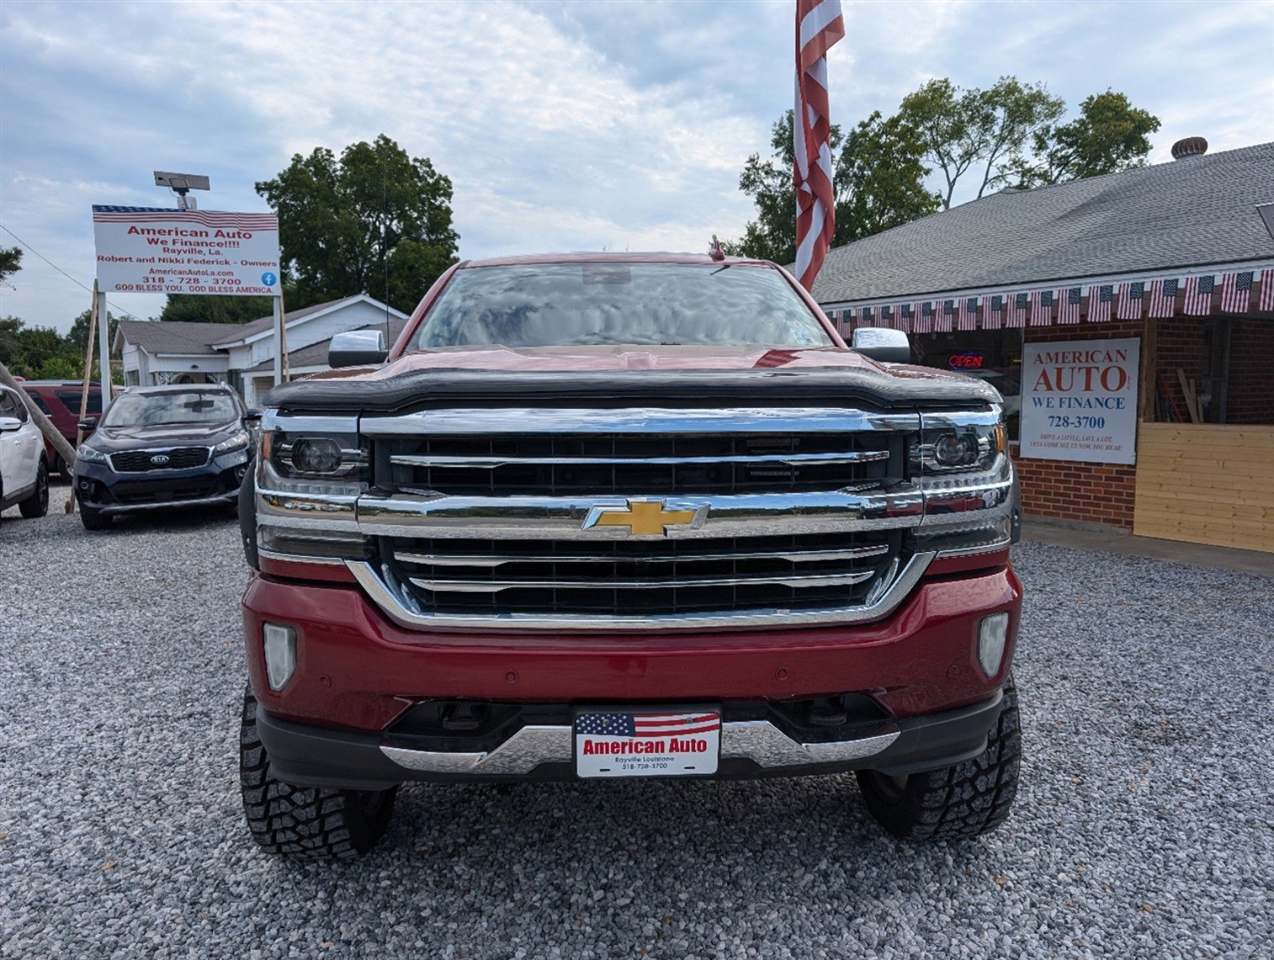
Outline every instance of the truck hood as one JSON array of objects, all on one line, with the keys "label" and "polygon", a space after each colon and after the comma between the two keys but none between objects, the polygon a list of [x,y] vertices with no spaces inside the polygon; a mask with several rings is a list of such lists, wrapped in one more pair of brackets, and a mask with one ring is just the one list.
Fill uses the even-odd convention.
[{"label": "truck hood", "polygon": [[837,401],[865,403],[890,408],[901,406],[947,408],[1000,402],[1000,394],[981,380],[933,368],[878,363],[853,351],[835,347],[804,349],[704,346],[627,346],[522,347],[489,346],[411,353],[383,366],[340,369],[274,388],[266,397],[266,405],[297,410],[381,413],[416,407],[534,403],[538,405],[679,406],[728,403],[805,403],[824,407]]}]

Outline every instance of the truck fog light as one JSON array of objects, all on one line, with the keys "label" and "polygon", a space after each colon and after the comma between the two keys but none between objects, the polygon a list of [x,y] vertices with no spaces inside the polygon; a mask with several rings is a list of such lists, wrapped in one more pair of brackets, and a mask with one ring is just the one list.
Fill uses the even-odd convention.
[{"label": "truck fog light", "polygon": [[263,626],[263,649],[269,687],[275,691],[281,690],[291,678],[296,666],[296,635],[293,627],[266,622]]},{"label": "truck fog light", "polygon": [[1006,611],[986,617],[981,621],[978,640],[978,660],[987,677],[991,678],[999,672],[1006,644],[1009,616]]}]

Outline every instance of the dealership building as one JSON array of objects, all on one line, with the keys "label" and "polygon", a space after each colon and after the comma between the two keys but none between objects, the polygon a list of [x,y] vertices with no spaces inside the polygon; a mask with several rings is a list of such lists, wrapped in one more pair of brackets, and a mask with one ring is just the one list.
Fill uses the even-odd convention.
[{"label": "dealership building", "polygon": [[1269,228],[1257,208],[1274,202],[1274,143],[1209,154],[1201,137],[1175,144],[1172,162],[1033,190],[1006,190],[830,251],[812,293],[845,336],[859,327],[890,327],[908,332],[915,363],[971,372],[996,386],[1006,398],[1012,452],[1022,478],[1024,513],[1082,525],[1097,524],[1166,539],[1274,551],[1274,235],[1274,209],[1265,209]]}]

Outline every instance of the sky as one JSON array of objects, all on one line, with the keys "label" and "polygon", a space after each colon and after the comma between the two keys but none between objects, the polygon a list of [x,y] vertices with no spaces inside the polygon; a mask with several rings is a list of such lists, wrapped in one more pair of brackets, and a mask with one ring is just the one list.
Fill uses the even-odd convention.
[{"label": "sky", "polygon": [[[516,253],[607,249],[705,251],[710,237],[737,238],[754,212],[737,179],[750,153],[770,154],[770,126],[793,102],[794,0],[642,2],[130,2],[4,2],[0,6],[0,247],[23,246],[23,267],[0,292],[0,314],[64,331],[89,304],[95,267],[91,204],[175,207],[174,196],[153,184],[154,170],[207,174],[213,189],[196,195],[202,210],[266,211],[253,187],[320,145],[335,151],[383,133],[451,178],[460,256],[467,259]],[[1003,74],[1045,84],[1075,112],[1084,97],[1113,88],[1162,119],[1150,162],[1168,162],[1172,143],[1185,136],[1206,136],[1212,152],[1274,140],[1274,0],[1187,2],[844,2],[847,34],[828,57],[831,120],[847,128],[877,110],[889,116],[904,95],[936,76],[966,87],[988,86]],[[161,295],[110,294],[112,313],[148,318],[163,310]]]}]

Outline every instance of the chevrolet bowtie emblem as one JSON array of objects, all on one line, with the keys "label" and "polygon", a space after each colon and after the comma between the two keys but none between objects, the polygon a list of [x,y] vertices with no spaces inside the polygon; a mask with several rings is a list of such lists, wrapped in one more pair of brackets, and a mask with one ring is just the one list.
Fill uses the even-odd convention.
[{"label": "chevrolet bowtie emblem", "polygon": [[668,509],[665,500],[627,500],[624,504],[596,505],[591,508],[582,526],[585,530],[597,526],[613,526],[628,527],[630,535],[667,535],[669,526],[700,526],[706,516],[708,508],[706,504],[698,506],[690,505],[683,509]]}]

